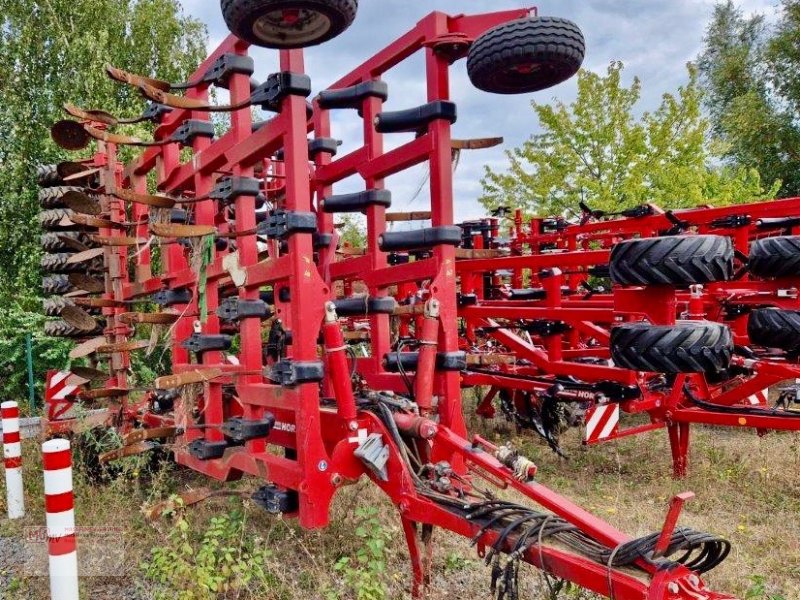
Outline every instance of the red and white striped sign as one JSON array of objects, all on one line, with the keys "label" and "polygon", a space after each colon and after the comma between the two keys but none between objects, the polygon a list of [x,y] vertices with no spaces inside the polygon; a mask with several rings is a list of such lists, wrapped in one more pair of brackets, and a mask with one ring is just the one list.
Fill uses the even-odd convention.
[{"label": "red and white striped sign", "polygon": [[78,392],[79,386],[69,383],[73,375],[70,371],[48,371],[45,394],[45,400],[65,400],[73,396]]},{"label": "red and white striped sign", "polygon": [[77,555],[72,476],[72,460],[69,440],[54,439],[46,442],[42,446],[43,458],[45,498],[51,596],[52,600],[79,600]]},{"label": "red and white striped sign", "polygon": [[24,494],[22,472],[22,453],[18,404],[14,402],[3,402],[0,406],[0,415],[2,419],[2,434],[7,500],[8,519],[15,519],[23,517],[25,513],[24,502]]},{"label": "red and white striped sign", "polygon": [[618,404],[609,404],[607,405],[597,405],[587,410],[584,440],[585,444],[593,444],[614,437],[618,434],[619,428],[620,409]]},{"label": "red and white striped sign", "polygon": [[751,395],[747,398],[748,403],[754,406],[759,406],[768,404],[768,398],[769,388],[766,388]]}]

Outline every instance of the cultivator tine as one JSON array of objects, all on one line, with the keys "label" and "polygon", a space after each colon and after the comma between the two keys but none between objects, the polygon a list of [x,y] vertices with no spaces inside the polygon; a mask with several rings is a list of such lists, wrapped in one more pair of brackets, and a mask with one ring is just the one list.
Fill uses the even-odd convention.
[{"label": "cultivator tine", "polygon": [[165,514],[173,512],[177,509],[196,505],[204,501],[215,498],[234,497],[249,498],[254,493],[246,491],[226,490],[212,490],[209,488],[198,488],[200,489],[191,490],[177,494],[172,498],[158,503],[152,506],[147,512],[148,518],[152,521],[159,519]]},{"label": "cultivator tine", "polygon": [[104,256],[104,248],[92,248],[72,255],[66,260],[67,264],[80,264],[90,262]]},{"label": "cultivator tine", "polygon": [[102,293],[105,289],[105,282],[101,279],[96,278],[82,273],[71,273],[67,276],[70,282],[74,287],[89,293]]},{"label": "cultivator tine", "polygon": [[143,96],[152,101],[171,108],[204,112],[229,112],[245,108],[252,104],[249,100],[237,104],[229,105],[212,105],[205,101],[172,94],[143,83],[138,86]]},{"label": "cultivator tine", "polygon": [[123,446],[128,446],[136,444],[143,441],[147,441],[157,439],[164,439],[174,437],[180,433],[180,429],[173,426],[167,427],[157,427],[145,429],[137,429],[123,436]]},{"label": "cultivator tine", "polygon": [[82,331],[91,332],[96,330],[98,326],[97,321],[85,311],[77,306],[66,306],[61,312],[61,318],[74,327]]},{"label": "cultivator tine", "polygon": [[105,247],[138,247],[146,244],[149,240],[125,236],[102,236],[97,235],[92,236],[92,240]]},{"label": "cultivator tine", "polygon": [[494,137],[492,138],[460,139],[453,139],[451,143],[453,150],[469,150],[486,149],[501,145],[504,141],[504,137]]},{"label": "cultivator tine", "polygon": [[146,141],[136,137],[110,133],[96,128],[89,125],[82,125],[88,137],[92,138],[98,141],[119,145],[143,147],[152,147],[161,146],[165,144],[170,143],[169,139],[162,141]]},{"label": "cultivator tine", "polygon": [[78,395],[80,399],[85,400],[114,399],[123,397],[128,395],[132,390],[126,388],[113,387],[109,388],[101,388],[85,390],[81,391]]},{"label": "cultivator tine", "polygon": [[127,224],[118,222],[105,218],[94,217],[89,215],[74,213],[69,218],[70,222],[81,226],[92,228],[97,228],[122,229],[126,228]]},{"label": "cultivator tine", "polygon": [[171,390],[180,388],[189,385],[201,383],[206,383],[222,376],[225,372],[221,369],[215,368],[209,369],[200,369],[167,376],[163,376],[156,379],[154,385],[156,389],[163,390]]},{"label": "cultivator tine", "polygon": [[105,68],[109,77],[115,81],[137,87],[145,85],[167,92],[174,88],[170,83],[164,81],[137,75],[130,73],[121,69],[116,68],[108,63]]},{"label": "cultivator tine", "polygon": [[173,224],[151,223],[149,227],[151,232],[155,236],[163,238],[198,238],[216,234],[216,227],[208,225],[191,225]]},{"label": "cultivator tine", "polygon": [[174,323],[180,318],[180,314],[170,313],[144,313],[128,312],[118,316],[119,320],[129,325],[144,324],[170,325]]},{"label": "cultivator tine", "polygon": [[107,344],[106,336],[100,336],[81,343],[74,347],[69,353],[69,358],[74,360],[87,357],[97,352],[98,348]]},{"label": "cultivator tine", "polygon": [[94,350],[99,354],[109,354],[129,352],[146,349],[150,346],[149,341],[138,340],[129,341],[103,344]]},{"label": "cultivator tine", "polygon": [[81,121],[101,123],[106,125],[113,126],[117,125],[120,122],[115,117],[106,111],[93,109],[85,110],[69,103],[64,105],[65,111],[71,116]]},{"label": "cultivator tine", "polygon": [[78,240],[72,237],[58,233],[57,237],[64,245],[77,252],[82,252],[90,249],[89,247]]},{"label": "cultivator tine", "polygon": [[109,377],[108,373],[95,368],[80,366],[73,366],[69,368],[73,374],[86,380],[91,382],[107,380]]},{"label": "cultivator tine", "polygon": [[137,456],[161,447],[160,445],[152,442],[143,441],[132,445],[123,447],[100,454],[98,459],[101,464],[105,464],[133,456]]},{"label": "cultivator tine", "polygon": [[118,301],[104,298],[76,298],[73,302],[77,305],[92,308],[125,308],[129,306],[129,302]]},{"label": "cultivator tine", "polygon": [[138,193],[128,190],[122,189],[118,189],[112,194],[123,201],[146,205],[156,208],[173,208],[178,200],[166,196],[145,194]]}]

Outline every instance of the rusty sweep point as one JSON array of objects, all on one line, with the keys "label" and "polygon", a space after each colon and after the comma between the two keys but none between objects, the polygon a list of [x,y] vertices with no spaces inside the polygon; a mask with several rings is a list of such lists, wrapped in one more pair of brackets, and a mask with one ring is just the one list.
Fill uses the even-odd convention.
[{"label": "rusty sweep point", "polygon": [[60,120],[51,127],[51,137],[57,145],[64,149],[72,151],[81,150],[89,145],[91,138],[81,124],[75,121],[69,120]]},{"label": "rusty sweep point", "polygon": [[105,285],[103,280],[91,277],[82,273],[72,273],[68,275],[69,282],[75,287],[90,293],[99,293],[105,291]]},{"label": "rusty sweep point", "polygon": [[106,64],[106,71],[110,78],[116,81],[137,87],[144,84],[165,92],[169,92],[173,86],[168,82],[137,75],[114,67],[110,64]]},{"label": "rusty sweep point", "polygon": [[75,212],[87,215],[94,216],[101,214],[102,210],[101,204],[97,199],[77,190],[70,190],[64,194],[63,199],[66,206]]},{"label": "rusty sweep point", "polygon": [[93,109],[82,109],[69,103],[64,105],[65,111],[71,116],[81,120],[100,123],[113,126],[118,124],[118,119],[106,111]]},{"label": "rusty sweep point", "polygon": [[89,367],[77,366],[71,366],[70,371],[77,376],[90,381],[102,381],[109,378],[109,374],[103,371]]}]

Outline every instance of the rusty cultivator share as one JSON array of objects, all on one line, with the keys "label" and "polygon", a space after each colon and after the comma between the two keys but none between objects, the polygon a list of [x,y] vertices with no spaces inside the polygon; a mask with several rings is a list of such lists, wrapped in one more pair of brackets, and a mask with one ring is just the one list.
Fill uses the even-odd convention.
[{"label": "rusty cultivator share", "polygon": [[[661,532],[633,540],[535,480],[536,465],[513,449],[468,436],[462,412],[461,385],[486,385],[475,377],[505,377],[505,362],[486,359],[490,375],[466,368],[484,356],[463,346],[482,329],[533,366],[548,371],[532,341],[523,346],[495,320],[517,300],[487,300],[488,289],[476,289],[506,265],[464,259],[464,230],[453,223],[453,152],[492,145],[499,140],[453,140],[450,132],[457,115],[449,90],[449,66],[465,57],[471,83],[490,93],[527,93],[556,85],[573,76],[583,61],[584,39],[576,24],[526,9],[453,17],[437,11],[313,98],[302,49],[340,35],[356,18],[357,0],[222,0],[222,12],[232,32],[185,83],[168,83],[107,66],[107,74],[122,85],[136,86],[150,103],[140,117],[124,119],[100,110],[65,107],[71,118],[53,126],[53,138],[66,149],[79,150],[97,142],[92,158],[41,170],[46,280],[50,334],[76,338],[72,358],[87,364],[47,376],[47,424],[51,432],[71,430],[78,405],[91,408],[92,425],[118,428],[125,445],[102,458],[107,461],[168,445],[179,464],[225,482],[248,476],[261,481],[253,500],[270,512],[294,516],[307,529],[327,526],[332,498],[342,486],[368,476],[397,506],[411,557],[414,597],[422,597],[429,582],[433,529],[443,528],[470,539],[491,569],[491,585],[498,598],[517,598],[520,562],[610,598],[676,600],[732,598],[707,589],[700,576],[726,558],[730,544],[715,536],[676,526],[684,495],[673,501]],[[424,55],[427,103],[395,112],[383,110],[390,91],[382,77],[417,52]],[[407,214],[387,212],[393,200],[384,180],[420,163],[430,170],[430,212]],[[136,389],[128,383],[132,352],[153,352],[165,335],[169,342],[173,372]],[[581,361],[567,349],[548,374],[562,377],[570,364],[577,376],[612,371],[615,389],[635,389],[638,372]],[[340,157],[331,117],[333,111],[353,111],[363,122],[363,139],[354,151]],[[363,250],[340,244],[336,214],[365,213],[368,235]],[[247,48],[253,45],[279,49],[280,70],[259,81]],[[543,283],[556,291],[537,318],[558,319],[562,273]],[[127,136],[123,126],[140,121],[154,124],[152,140]],[[591,307],[581,321],[614,322],[614,306]],[[432,226],[394,232],[386,223],[428,219]],[[118,147],[139,146],[142,152],[128,165],[117,161]],[[219,136],[210,116],[214,112],[229,112],[231,126]],[[229,91],[228,106],[209,103],[211,87]],[[607,342],[601,326],[581,328],[572,343],[592,334]],[[413,134],[393,150],[385,150],[385,137]],[[273,114],[264,122],[252,123],[252,106]],[[361,192],[337,193],[343,181],[360,183]],[[558,353],[556,338],[545,336],[549,353]]]}]

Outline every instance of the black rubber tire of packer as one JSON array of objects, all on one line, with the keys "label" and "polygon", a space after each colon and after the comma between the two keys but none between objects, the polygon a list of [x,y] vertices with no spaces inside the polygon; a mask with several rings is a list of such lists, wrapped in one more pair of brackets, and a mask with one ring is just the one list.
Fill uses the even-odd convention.
[{"label": "black rubber tire of packer", "polygon": [[760,308],[752,311],[749,316],[747,331],[751,342],[755,345],[764,347],[781,349],[793,353],[800,351],[800,311],[796,311],[773,308]]},{"label": "black rubber tire of packer", "polygon": [[569,79],[576,74],[583,62],[585,51],[585,40],[580,28],[574,23],[566,19],[554,17],[529,17],[508,22],[492,28],[478,37],[470,48],[467,61],[468,76],[475,87],[486,92],[501,94],[519,94],[539,91],[552,87]]},{"label": "black rubber tire of packer", "polygon": [[611,356],[616,366],[637,371],[661,373],[715,373],[721,371],[729,366],[734,347],[731,331],[726,325],[704,321],[677,321],[674,326],[658,326],[643,322],[626,323],[612,329],[610,342]]},{"label": "black rubber tire of packer", "polygon": [[65,275],[51,275],[43,278],[42,285],[43,293],[47,295],[62,295],[76,290]]},{"label": "black rubber tire of packer", "polygon": [[618,285],[688,285],[730,280],[734,273],[734,250],[730,237],[711,235],[696,235],[692,236],[670,236],[654,238],[641,238],[622,241],[613,247],[610,258],[610,275],[612,282]]},{"label": "black rubber tire of packer", "polygon": [[748,270],[752,275],[763,278],[784,277],[795,277],[800,276],[800,236],[782,236],[759,239],[751,243],[748,261]]},{"label": "black rubber tire of packer", "polygon": [[[224,19],[230,31],[239,38],[256,46],[284,49],[309,47],[329,41],[344,32],[354,22],[358,8],[358,0],[221,0],[221,7]],[[275,18],[281,11],[298,11],[298,18],[294,23],[278,22]]]},{"label": "black rubber tire of packer", "polygon": [[87,337],[93,333],[75,327],[62,320],[56,320],[54,321],[49,321],[44,324],[44,334],[50,337],[71,338]]},{"label": "black rubber tire of packer", "polygon": [[38,198],[41,209],[48,209],[63,208],[66,206],[63,199],[66,194],[71,191],[83,192],[84,188],[72,186],[55,186],[41,189],[38,193]]},{"label": "black rubber tire of packer", "polygon": [[36,170],[36,180],[38,185],[44,188],[52,186],[56,186],[62,183],[62,180],[58,172],[56,164],[50,164],[46,165],[40,165]]}]

